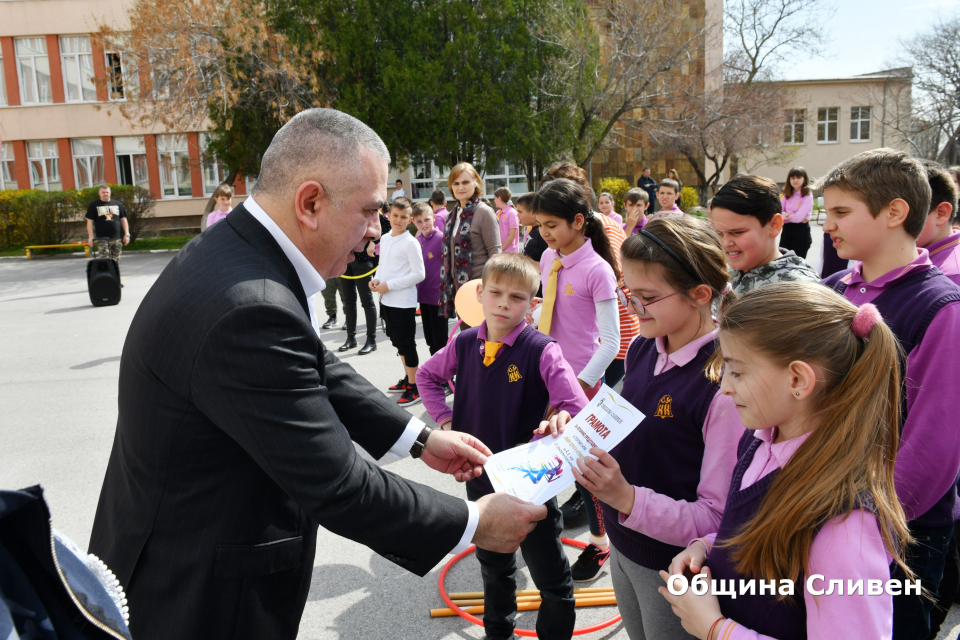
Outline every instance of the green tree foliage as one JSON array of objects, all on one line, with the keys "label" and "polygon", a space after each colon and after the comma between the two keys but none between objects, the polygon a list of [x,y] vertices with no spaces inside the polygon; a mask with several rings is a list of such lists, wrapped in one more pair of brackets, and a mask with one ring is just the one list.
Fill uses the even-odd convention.
[{"label": "green tree foliage", "polygon": [[611,194],[614,198],[614,207],[616,211],[622,211],[624,207],[624,196],[631,186],[627,181],[621,178],[612,177],[610,178],[604,178],[600,180],[600,192],[606,192]]}]

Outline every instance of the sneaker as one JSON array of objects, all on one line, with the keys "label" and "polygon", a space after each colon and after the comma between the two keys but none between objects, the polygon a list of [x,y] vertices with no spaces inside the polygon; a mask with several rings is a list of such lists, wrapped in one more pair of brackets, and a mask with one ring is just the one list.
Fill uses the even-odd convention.
[{"label": "sneaker", "polygon": [[573,494],[560,508],[563,519],[563,525],[564,529],[576,527],[586,524],[587,520],[587,515],[583,500],[579,490],[575,490]]},{"label": "sneaker", "polygon": [[449,396],[453,394],[454,392],[453,390],[450,386],[449,382],[444,382],[441,386],[444,391],[445,396]]},{"label": "sneaker", "polygon": [[401,406],[410,406],[418,404],[422,401],[416,384],[414,384],[404,392],[402,396],[398,400],[397,404]]},{"label": "sneaker", "polygon": [[572,567],[572,577],[575,582],[587,582],[595,580],[603,573],[603,566],[609,558],[610,553],[609,546],[607,550],[602,550],[594,544],[588,544]]},{"label": "sneaker", "polygon": [[388,393],[405,393],[411,386],[408,382],[408,378],[409,377],[405,376],[399,380],[398,383],[388,388]]}]

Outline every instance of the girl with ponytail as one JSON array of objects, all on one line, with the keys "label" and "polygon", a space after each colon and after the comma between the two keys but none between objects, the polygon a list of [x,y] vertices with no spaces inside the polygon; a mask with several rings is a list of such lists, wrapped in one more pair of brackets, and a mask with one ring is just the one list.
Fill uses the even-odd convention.
[{"label": "girl with ponytail", "polygon": [[[751,580],[794,584],[794,594],[739,591],[734,599],[727,595],[671,595],[665,587],[659,589],[681,619],[685,629],[700,639],[892,638],[893,600],[887,585],[892,560],[912,579],[900,551],[911,540],[894,485],[894,464],[898,446],[899,382],[898,343],[872,303],[858,307],[823,286],[805,283],[779,283],[748,293],[721,312],[719,342],[709,373],[721,382],[721,391],[733,399],[747,432],[738,446],[738,458],[718,532],[696,540],[675,558],[663,578],[688,571],[739,585]],[[868,593],[868,584],[884,584],[883,593]],[[830,580],[842,581],[844,591],[831,587]],[[858,582],[864,589],[849,593]]]},{"label": "girl with ponytail", "polygon": [[573,468],[574,478],[601,501],[604,525],[612,545],[610,566],[620,612],[629,637],[653,640],[687,637],[683,627],[656,590],[663,583],[659,575],[693,538],[714,532],[719,524],[735,460],[736,444],[744,432],[733,403],[719,392],[719,385],[706,377],[703,370],[714,352],[717,327],[711,315],[712,306],[734,299],[719,237],[709,225],[695,217],[673,217],[652,221],[622,244],[623,281],[631,293],[629,303],[640,322],[640,335],[628,348],[622,396],[645,415],[643,422],[609,453],[594,449],[597,460],[586,458]]}]

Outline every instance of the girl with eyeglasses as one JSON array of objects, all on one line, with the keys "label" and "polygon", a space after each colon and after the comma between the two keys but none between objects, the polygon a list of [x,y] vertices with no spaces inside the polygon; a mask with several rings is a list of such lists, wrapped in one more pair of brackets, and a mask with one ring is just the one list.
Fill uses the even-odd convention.
[{"label": "girl with eyeglasses", "polygon": [[577,480],[603,503],[604,524],[614,550],[609,561],[619,608],[629,637],[653,640],[689,637],[657,589],[664,584],[658,572],[668,568],[673,558],[694,538],[714,532],[720,522],[736,457],[737,444],[744,431],[733,401],[719,392],[719,384],[708,380],[703,370],[714,351],[717,328],[710,309],[713,302],[732,300],[723,250],[715,230],[695,217],[675,217],[652,221],[622,244],[622,261],[625,284],[631,293],[630,305],[640,322],[640,335],[628,349],[622,396],[646,415],[640,425],[610,453],[593,450],[600,460],[582,459],[574,473]]}]

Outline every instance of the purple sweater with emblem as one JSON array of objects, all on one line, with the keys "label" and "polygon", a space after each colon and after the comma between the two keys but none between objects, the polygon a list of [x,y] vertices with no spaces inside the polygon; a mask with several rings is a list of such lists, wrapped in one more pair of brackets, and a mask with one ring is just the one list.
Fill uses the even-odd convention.
[{"label": "purple sweater with emblem", "polygon": [[836,273],[822,282],[858,306],[870,302],[877,306],[883,318],[900,342],[907,357],[901,367],[904,383],[901,442],[895,467],[897,492],[911,525],[942,526],[960,519],[960,501],[957,494],[957,481],[960,476],[960,433],[954,417],[956,411],[954,394],[944,393],[944,381],[960,380],[960,287],[949,280],[930,262],[927,250],[921,249],[916,260],[867,283],[861,275],[862,263],[857,263],[853,269]]},{"label": "purple sweater with emblem", "polygon": [[419,304],[439,305],[440,279],[440,270],[442,262],[442,253],[443,233],[440,228],[435,227],[432,233],[428,236],[419,233],[416,238],[420,245],[425,269],[425,278],[417,284],[417,296]]}]

